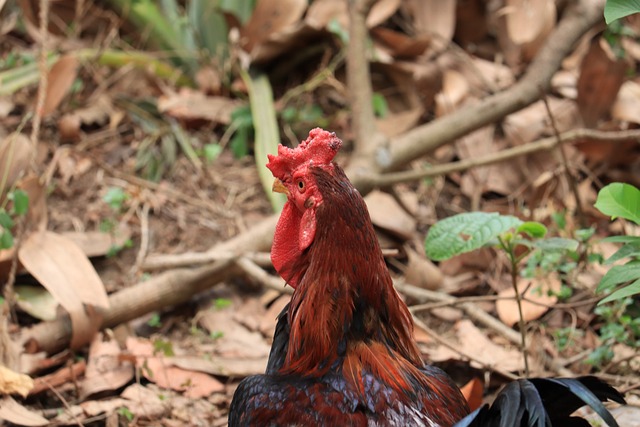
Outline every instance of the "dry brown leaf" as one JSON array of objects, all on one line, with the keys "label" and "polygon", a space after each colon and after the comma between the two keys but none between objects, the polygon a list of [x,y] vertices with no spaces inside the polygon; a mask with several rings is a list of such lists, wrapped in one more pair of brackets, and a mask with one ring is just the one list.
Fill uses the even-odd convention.
[{"label": "dry brown leaf", "polygon": [[242,47],[248,52],[252,52],[257,46],[265,43],[270,39],[290,27],[299,22],[307,6],[307,0],[282,0],[278,1],[264,0],[258,0],[252,15],[247,23],[240,31]]},{"label": "dry brown leaf", "polygon": [[431,38],[425,36],[421,36],[414,38],[408,36],[400,32],[383,27],[371,29],[371,33],[375,38],[376,42],[376,47],[385,51],[394,58],[409,58],[416,57],[424,53],[431,43]]},{"label": "dry brown leaf", "polygon": [[162,96],[158,99],[158,109],[160,112],[181,120],[192,121],[205,121],[223,124],[229,124],[231,120],[231,112],[243,103],[226,97],[207,96],[200,92],[189,89],[184,89],[177,93],[173,93],[168,95]]},{"label": "dry brown leaf", "polygon": [[407,0],[403,5],[413,17],[416,33],[420,35],[436,36],[434,40],[435,45],[445,47],[452,39],[455,28],[455,18],[456,0]]},{"label": "dry brown leaf", "polygon": [[50,421],[18,403],[13,398],[7,396],[0,398],[0,420],[4,420],[17,425],[35,427],[50,425]]},{"label": "dry brown leaf", "polygon": [[0,140],[0,175],[4,180],[4,187],[0,188],[0,202],[4,199],[6,191],[14,185],[20,176],[27,173],[30,161],[35,157],[35,150],[29,138],[22,134],[18,133],[12,133]]},{"label": "dry brown leaf", "polygon": [[[529,1],[525,0],[508,0],[499,17],[497,31],[498,39],[505,57],[506,62],[512,67],[518,66],[521,61],[528,62],[534,57],[555,25],[557,13],[554,0]],[[522,24],[528,20],[532,23]]]},{"label": "dry brown leaf", "polygon": [[436,266],[425,256],[423,252],[417,252],[411,248],[405,245],[405,250],[408,257],[408,261],[404,275],[406,282],[414,286],[422,288],[434,290],[439,288],[442,284],[443,280],[443,275],[437,266]]},{"label": "dry brown leaf", "polygon": [[131,229],[122,223],[113,233],[107,233],[98,231],[88,232],[66,232],[60,233],[62,236],[74,242],[84,253],[88,258],[106,255],[114,246],[122,246],[131,236]]},{"label": "dry brown leaf", "polygon": [[48,73],[47,90],[45,97],[45,101],[41,113],[44,118],[54,112],[71,87],[76,77],[79,63],[75,55],[68,54],[61,57],[51,68]]},{"label": "dry brown leaf", "polygon": [[404,133],[415,126],[418,122],[423,113],[423,108],[419,107],[397,113],[391,113],[380,119],[376,119],[376,126],[379,131],[389,138],[397,136]]},{"label": "dry brown leaf", "polygon": [[381,24],[391,17],[394,13],[395,14],[399,7],[401,2],[400,0],[377,0],[373,5],[370,10],[366,20],[366,24],[368,28],[372,28],[377,26]]},{"label": "dry brown leaf", "polygon": [[343,0],[315,0],[310,4],[305,17],[305,23],[311,27],[317,29],[323,29],[328,25],[331,20],[336,19],[342,28],[347,29],[348,27],[348,19],[347,2]]},{"label": "dry brown leaf", "polygon": [[168,358],[168,361],[171,365],[179,367],[187,370],[201,372],[213,375],[240,378],[252,375],[265,373],[268,358],[264,357],[256,359],[244,359],[220,357],[212,356],[208,355],[206,359],[195,357],[181,356]]},{"label": "dry brown leaf", "polygon": [[458,105],[459,106],[469,93],[469,85],[467,79],[460,72],[453,70],[446,70],[443,75],[443,85],[441,91],[435,96],[436,110],[436,116],[440,117],[454,111]]},{"label": "dry brown leaf", "polygon": [[628,81],[622,84],[611,110],[611,118],[624,122],[640,124],[640,116],[638,113],[640,110],[640,84],[635,81]]},{"label": "dry brown leaf", "polygon": [[17,187],[21,189],[27,193],[29,200],[29,208],[27,214],[27,228],[31,230],[45,231],[48,219],[48,215],[46,197],[46,190],[44,185],[40,178],[34,174],[30,174],[18,182]]},{"label": "dry brown leaf", "polygon": [[588,51],[582,62],[577,87],[577,104],[585,125],[589,127],[595,126],[599,121],[607,116],[613,104],[624,81],[628,65],[626,61],[617,59],[604,39],[596,38],[592,42]]},{"label": "dry brown leaf", "polygon": [[198,316],[200,325],[210,332],[221,336],[215,340],[214,349],[217,354],[224,357],[232,357],[250,359],[260,358],[268,356],[270,347],[260,333],[250,331],[233,318],[234,307],[220,310],[212,309],[201,310]]},{"label": "dry brown leaf", "polygon": [[17,394],[26,397],[34,385],[33,379],[27,375],[22,374],[9,369],[1,364],[0,367],[0,394]]},{"label": "dry brown leaf", "polygon": [[191,371],[176,367],[171,365],[167,358],[160,354],[155,354],[153,344],[148,340],[131,337],[126,340],[126,346],[130,353],[136,357],[136,366],[147,379],[162,387],[184,392],[186,397],[196,398],[200,398],[208,396],[216,392],[220,392],[224,390],[224,385],[211,376],[204,373]]},{"label": "dry brown leaf", "polygon": [[103,333],[98,333],[92,342],[89,351],[88,361],[84,377],[80,384],[81,393],[84,398],[105,391],[115,391],[129,382],[134,378],[134,368],[131,362],[124,360],[120,357],[122,352],[116,340],[105,340]]},{"label": "dry brown leaf", "polygon": [[[522,301],[522,309],[524,321],[526,322],[537,319],[549,310],[557,301],[557,294],[560,290],[561,286],[561,281],[555,272],[540,278],[530,279],[523,278],[519,280],[518,287],[519,292],[525,300]],[[512,287],[499,292],[498,296],[502,298],[510,298],[496,301],[496,309],[498,316],[503,323],[510,327],[518,323],[520,317],[514,291]]]},{"label": "dry brown leaf", "polygon": [[[521,353],[515,349],[506,349],[494,343],[478,328],[469,320],[466,319],[457,323],[455,327],[457,334],[458,342],[462,344],[465,351],[473,357],[483,363],[489,366],[499,367],[501,370],[510,371],[517,371],[523,369],[523,359]],[[471,365],[477,365],[473,361]]]},{"label": "dry brown leaf", "polygon": [[486,37],[488,28],[486,16],[486,4],[484,0],[467,0],[463,2],[460,1],[456,2],[456,10],[455,39],[461,46],[465,47],[470,44],[478,44]]},{"label": "dry brown leaf", "polygon": [[373,191],[366,196],[365,199],[372,221],[374,225],[392,233],[397,236],[405,240],[409,240],[415,231],[416,224],[416,220],[405,211],[391,195],[378,191]]},{"label": "dry brown leaf", "polygon": [[62,138],[73,140],[80,138],[80,131],[82,126],[90,126],[92,125],[103,126],[110,122],[112,118],[117,115],[112,104],[111,100],[108,96],[104,95],[99,97],[87,107],[75,110],[62,116],[58,123],[58,127]]},{"label": "dry brown leaf", "polygon": [[554,74],[551,81],[551,85],[553,92],[558,94],[567,99],[574,100],[577,98],[577,74],[573,71],[560,70]]},{"label": "dry brown leaf", "polygon": [[547,31],[555,23],[556,15],[555,0],[506,0],[505,7],[502,11],[505,15],[508,33],[509,37],[515,44],[522,45],[533,42]]},{"label": "dry brown leaf", "polygon": [[108,308],[109,302],[103,283],[88,259],[77,245],[71,240],[53,232],[45,231],[30,234],[19,248],[19,259],[25,267],[56,299],[67,311],[71,317],[73,330],[71,348],[78,348],[91,340],[101,324],[101,317],[94,307],[104,309]]},{"label": "dry brown leaf", "polygon": [[135,414],[139,414],[150,420],[157,420],[169,411],[172,403],[166,399],[162,399],[158,392],[154,391],[140,384],[132,384],[121,393],[121,397],[125,398],[127,402],[126,406]]},{"label": "dry brown leaf", "polygon": [[[533,104],[507,116],[504,120],[504,132],[513,145],[519,145],[534,141],[544,134],[549,135],[553,134],[548,113],[545,105],[543,101],[539,101]],[[575,101],[549,97],[547,101],[556,126],[560,133],[567,131],[576,127],[579,120]]]},{"label": "dry brown leaf", "polygon": [[484,381],[478,377],[474,377],[466,384],[462,387],[460,389],[462,393],[469,405],[470,410],[473,411],[480,407],[483,403]]},{"label": "dry brown leaf", "polygon": [[510,87],[515,81],[515,77],[512,70],[504,64],[486,60],[481,58],[473,58],[471,62],[463,64],[462,72],[471,86],[484,91],[496,92]]}]

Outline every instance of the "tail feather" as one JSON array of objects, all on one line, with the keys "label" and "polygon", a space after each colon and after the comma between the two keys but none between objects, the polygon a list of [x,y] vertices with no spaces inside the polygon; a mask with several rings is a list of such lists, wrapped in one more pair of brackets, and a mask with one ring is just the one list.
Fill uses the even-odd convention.
[{"label": "tail feather", "polygon": [[510,427],[517,426],[536,427],[569,426],[573,427],[590,426],[587,421],[578,417],[570,417],[573,412],[584,405],[588,405],[606,422],[609,427],[619,427],[616,421],[602,403],[609,400],[621,403],[625,403],[623,396],[616,390],[605,382],[593,376],[587,376],[574,379],[566,378],[542,378],[522,379],[508,384],[500,393],[492,405],[485,405],[458,422],[454,427]]}]

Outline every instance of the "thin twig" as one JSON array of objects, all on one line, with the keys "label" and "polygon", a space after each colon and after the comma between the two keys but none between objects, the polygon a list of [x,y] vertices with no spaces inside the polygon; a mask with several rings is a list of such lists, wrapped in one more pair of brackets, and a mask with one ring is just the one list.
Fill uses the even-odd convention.
[{"label": "thin twig", "polygon": [[586,220],[582,205],[581,199],[575,178],[571,172],[564,146],[556,121],[549,104],[547,96],[542,92],[542,99],[552,128],[557,142],[556,147],[560,154],[562,161],[564,174],[568,184],[573,194],[575,200],[579,223],[581,228],[586,228]]},{"label": "thin twig", "polygon": [[554,136],[526,144],[510,148],[485,156],[435,166],[430,168],[393,173],[364,175],[360,177],[375,187],[384,187],[400,183],[415,181],[420,179],[444,175],[477,167],[486,166],[541,151],[547,151],[553,149],[560,143],[586,139],[610,142],[620,142],[632,140],[640,141],[640,130],[617,131],[613,132],[601,131],[590,129],[578,129],[564,132],[559,137]]}]

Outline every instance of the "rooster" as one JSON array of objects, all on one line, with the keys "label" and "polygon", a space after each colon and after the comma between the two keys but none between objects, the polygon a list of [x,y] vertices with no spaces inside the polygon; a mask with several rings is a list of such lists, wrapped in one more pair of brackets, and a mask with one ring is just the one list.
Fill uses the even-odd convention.
[{"label": "rooster", "polygon": [[484,407],[472,413],[458,387],[442,370],[424,363],[413,336],[413,322],[410,312],[394,288],[364,201],[340,167],[332,161],[342,144],[335,134],[316,128],[296,149],[278,146],[278,155],[269,155],[268,167],[275,177],[273,190],[288,196],[276,228],[271,253],[274,268],[295,289],[291,301],[279,316],[266,373],[246,378],[239,384],[230,407],[229,426],[276,426],[305,425],[318,426],[519,426],[522,421],[532,426],[561,425],[582,402],[594,407],[612,427],[617,425],[601,403],[608,398],[623,403],[623,397],[607,384],[592,377],[576,379],[530,379],[509,384],[491,407]]}]

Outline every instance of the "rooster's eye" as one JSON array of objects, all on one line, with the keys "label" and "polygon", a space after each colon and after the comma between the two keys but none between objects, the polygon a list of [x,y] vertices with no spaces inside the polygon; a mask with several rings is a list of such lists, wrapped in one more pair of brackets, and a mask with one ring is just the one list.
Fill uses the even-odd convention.
[{"label": "rooster's eye", "polygon": [[305,186],[304,181],[300,180],[297,185],[298,185],[298,188],[301,193],[305,191]]}]

